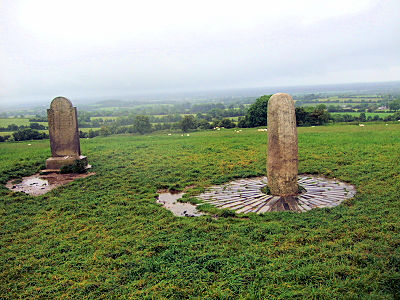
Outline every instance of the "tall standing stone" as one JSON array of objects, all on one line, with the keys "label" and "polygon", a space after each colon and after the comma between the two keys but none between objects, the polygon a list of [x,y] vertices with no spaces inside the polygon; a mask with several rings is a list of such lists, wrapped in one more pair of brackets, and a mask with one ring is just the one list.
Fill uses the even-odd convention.
[{"label": "tall standing stone", "polygon": [[84,160],[87,165],[87,158],[81,155],[76,106],[74,108],[71,101],[63,97],[56,97],[51,103],[50,107],[47,111],[49,128],[50,142],[52,157],[46,160],[46,169],[59,169],[63,166],[73,164],[75,160]]},{"label": "tall standing stone", "polygon": [[291,96],[285,93],[277,93],[270,98],[268,104],[268,150],[267,169],[268,185],[272,195],[285,196],[290,196],[298,194],[298,186],[297,182],[298,168],[298,144],[296,122],[294,102]]}]

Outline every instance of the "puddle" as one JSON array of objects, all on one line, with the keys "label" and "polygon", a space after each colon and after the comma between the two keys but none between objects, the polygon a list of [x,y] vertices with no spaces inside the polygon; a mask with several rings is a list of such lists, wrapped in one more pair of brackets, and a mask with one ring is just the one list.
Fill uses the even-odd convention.
[{"label": "puddle", "polygon": [[161,203],[167,209],[171,211],[174,215],[182,217],[194,217],[204,215],[196,209],[196,205],[195,205],[188,203],[183,203],[176,201],[179,199],[185,194],[183,193],[173,193],[166,192],[162,193],[159,193],[159,197],[158,198],[157,203]]},{"label": "puddle", "polygon": [[78,178],[84,178],[95,174],[96,173],[74,174],[65,174],[52,173],[44,175],[37,174],[19,179],[14,179],[9,181],[5,186],[12,191],[17,192],[23,192],[35,196],[43,195],[44,194],[59,186],[69,183]]}]

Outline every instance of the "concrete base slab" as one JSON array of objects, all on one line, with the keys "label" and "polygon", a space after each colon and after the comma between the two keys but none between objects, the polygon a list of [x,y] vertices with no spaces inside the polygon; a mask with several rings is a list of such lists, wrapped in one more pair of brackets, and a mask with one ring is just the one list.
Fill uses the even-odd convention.
[{"label": "concrete base slab", "polygon": [[50,157],[50,158],[46,160],[46,170],[41,171],[48,171],[52,170],[54,173],[54,170],[58,171],[64,166],[71,165],[77,160],[83,161],[87,167],[88,164],[87,159],[87,157],[82,155],[78,157],[74,156],[54,157]]}]

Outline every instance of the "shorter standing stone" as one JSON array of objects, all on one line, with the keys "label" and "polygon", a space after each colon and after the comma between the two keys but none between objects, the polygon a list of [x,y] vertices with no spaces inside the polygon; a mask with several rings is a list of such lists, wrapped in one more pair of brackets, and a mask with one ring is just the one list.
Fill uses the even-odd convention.
[{"label": "shorter standing stone", "polygon": [[77,160],[83,160],[87,166],[87,157],[81,155],[77,115],[77,110],[67,98],[61,97],[57,97],[51,102],[50,109],[47,110],[49,127],[50,142],[52,157],[46,160],[46,169],[51,170],[57,170],[64,166],[73,164]]},{"label": "shorter standing stone", "polygon": [[281,93],[277,93],[270,98],[268,104],[268,150],[267,169],[268,185],[272,195],[285,196],[292,196],[298,194],[297,176],[298,174],[298,146],[296,122],[294,102],[292,98],[289,94]]}]

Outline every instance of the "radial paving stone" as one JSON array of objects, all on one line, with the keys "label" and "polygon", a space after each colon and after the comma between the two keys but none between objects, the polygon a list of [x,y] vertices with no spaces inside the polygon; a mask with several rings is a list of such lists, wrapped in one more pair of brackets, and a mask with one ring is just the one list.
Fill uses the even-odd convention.
[{"label": "radial paving stone", "polygon": [[333,207],[338,205],[345,200],[351,198],[355,195],[356,191],[352,185],[335,180],[309,175],[300,175],[298,178],[298,184],[306,190],[299,195],[294,197],[283,197],[268,195],[260,190],[267,185],[267,177],[260,177],[236,180],[220,186],[213,186],[201,194],[197,196],[198,199],[215,206],[219,208],[224,208],[234,210],[239,213],[247,213],[252,212],[260,214],[271,211],[280,211],[287,210],[303,212],[316,208],[329,207]]}]

